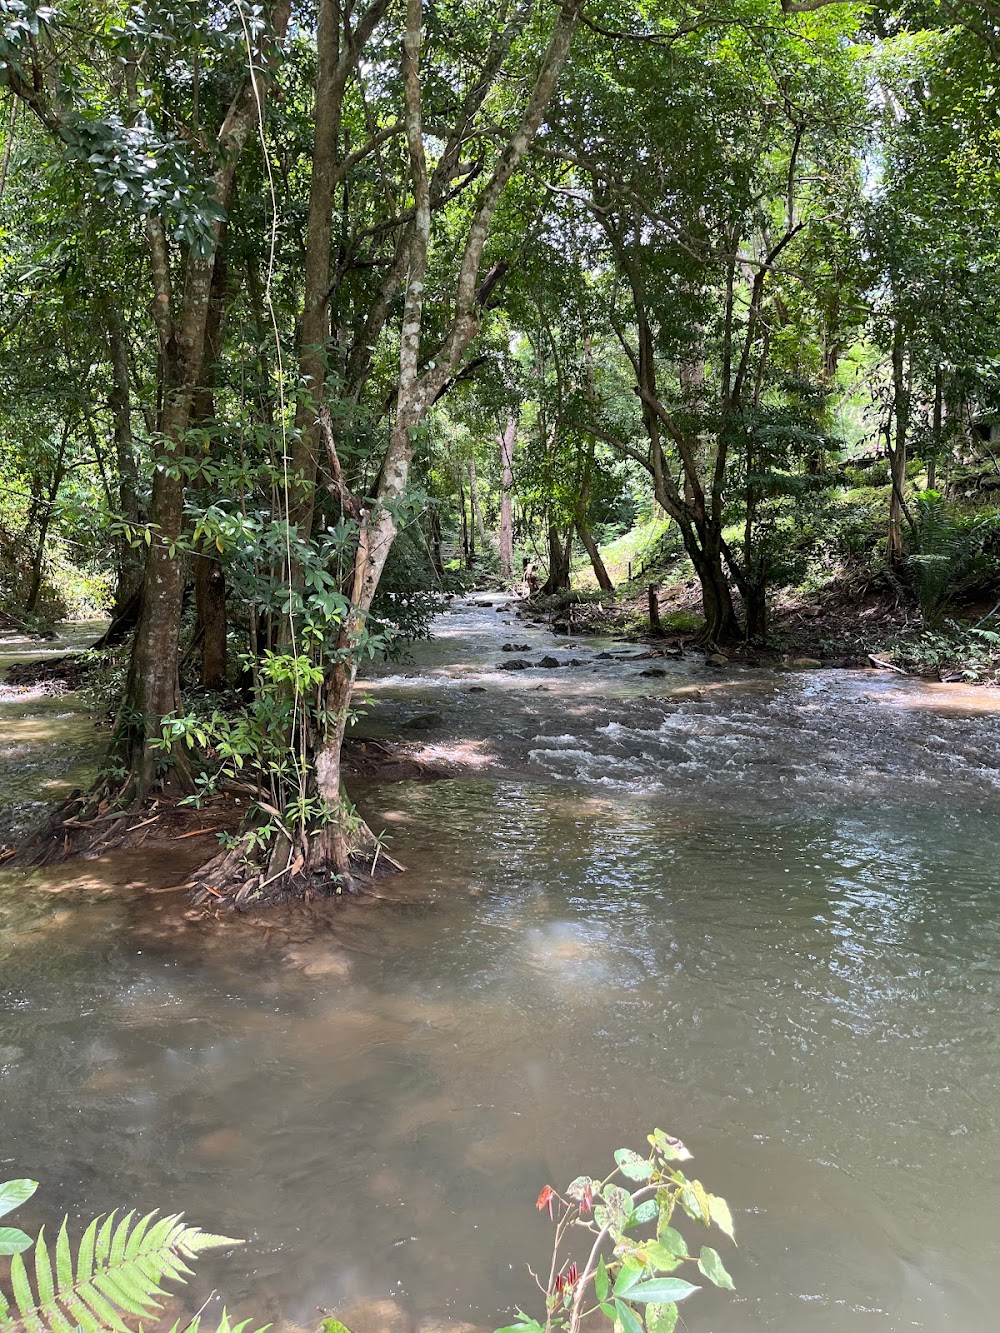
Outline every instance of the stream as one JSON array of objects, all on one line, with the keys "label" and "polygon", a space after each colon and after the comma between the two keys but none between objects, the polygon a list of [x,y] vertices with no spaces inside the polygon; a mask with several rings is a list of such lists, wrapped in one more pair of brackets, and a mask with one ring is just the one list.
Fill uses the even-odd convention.
[{"label": "stream", "polygon": [[[719,1245],[738,1292],[700,1292],[682,1311],[690,1333],[892,1333],[911,1329],[993,1333],[1000,1296],[1000,860],[1000,697],[988,691],[865,672],[710,669],[699,655],[654,660],[643,646],[562,637],[515,619],[500,595],[453,601],[406,663],[377,665],[365,683],[361,737],[409,736],[429,759],[463,764],[455,780],[359,787],[358,805],[408,871],[379,885],[386,901],[329,903],[259,924],[191,925],[173,888],[193,865],[191,844],[135,850],[32,874],[0,871],[0,1172],[41,1180],[39,1195],[14,1219],[28,1229],[121,1206],[174,1211],[249,1244],[199,1265],[192,1308],[216,1289],[231,1310],[286,1329],[315,1328],[318,1310],[348,1312],[353,1333],[489,1329],[540,1303],[525,1265],[547,1264],[551,1224],[533,1205],[541,1185],[604,1171],[616,1146],[642,1147],[654,1125],[681,1136],[694,1153],[693,1173],[732,1203],[740,1248]],[[0,821],[16,830],[93,770],[100,738],[75,699],[8,695],[0,703]],[[0,645],[0,667],[38,650],[10,639]]]}]

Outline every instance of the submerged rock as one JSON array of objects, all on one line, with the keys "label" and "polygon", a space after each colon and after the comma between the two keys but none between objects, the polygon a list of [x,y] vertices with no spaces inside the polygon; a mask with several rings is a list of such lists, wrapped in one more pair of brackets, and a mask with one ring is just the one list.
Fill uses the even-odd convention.
[{"label": "submerged rock", "polygon": [[501,646],[500,651],[505,653],[520,652],[525,652],[530,651],[530,644],[519,644],[507,643]]},{"label": "submerged rock", "polygon": [[428,712],[412,716],[401,724],[404,728],[410,730],[430,730],[445,723],[443,715],[437,712]]},{"label": "submerged rock", "polygon": [[550,656],[546,655],[540,659],[536,666],[549,669],[562,667],[565,664]]},{"label": "submerged rock", "polygon": [[666,677],[668,673],[664,668],[653,666],[638,672],[639,676],[661,678]]},{"label": "submerged rock", "polygon": [[505,670],[509,671],[530,669],[532,664],[527,660],[519,658],[513,658],[508,661],[498,664],[496,670]]},{"label": "submerged rock", "polygon": [[486,687],[481,685],[474,685],[469,687],[467,692],[482,693],[487,692]]},{"label": "submerged rock", "polygon": [[708,666],[719,668],[729,665],[729,659],[724,655],[720,653],[710,653],[705,660],[705,664]]},{"label": "submerged rock", "polygon": [[352,1333],[411,1333],[412,1323],[407,1311],[397,1302],[385,1298],[365,1301],[360,1301],[339,1312],[337,1316]]}]

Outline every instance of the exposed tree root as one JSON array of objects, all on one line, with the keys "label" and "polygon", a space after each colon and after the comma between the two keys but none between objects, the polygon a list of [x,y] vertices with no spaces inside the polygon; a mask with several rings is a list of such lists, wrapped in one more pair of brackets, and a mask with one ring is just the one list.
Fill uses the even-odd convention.
[{"label": "exposed tree root", "polygon": [[[56,864],[73,857],[93,858],[113,850],[140,846],[150,840],[164,845],[201,834],[228,834],[228,843],[192,876],[187,885],[194,905],[209,909],[252,910],[279,904],[364,892],[367,886],[405,869],[380,844],[365,823],[354,819],[345,833],[332,825],[295,837],[286,830],[264,847],[256,846],[252,828],[238,832],[260,795],[253,784],[237,785],[195,807],[180,803],[190,787],[179,772],[167,787],[141,802],[135,799],[133,787],[113,787],[107,780],[88,792],[75,791],[50,812],[44,823],[5,859],[5,864],[32,867]],[[424,760],[414,747],[371,741],[351,741],[344,748],[344,771],[369,781],[430,781],[451,777],[463,767]]]},{"label": "exposed tree root", "polygon": [[117,849],[141,846],[152,839],[159,841],[181,840],[200,832],[219,833],[238,826],[242,813],[225,797],[214,798],[197,809],[179,804],[177,794],[166,791],[142,803],[126,803],[105,791],[76,792],[57,805],[39,828],[5,859],[4,865],[36,867],[60,863],[74,857],[92,858]]},{"label": "exposed tree root", "polygon": [[13,664],[7,670],[5,678],[6,685],[23,687],[34,686],[54,686],[67,690],[78,690],[85,684],[93,668],[80,654],[72,653],[58,657]]},{"label": "exposed tree root", "polygon": [[249,910],[288,902],[359,893],[368,884],[403,871],[405,867],[387,854],[364,823],[352,832],[349,847],[342,835],[330,828],[291,838],[283,835],[265,852],[255,846],[249,834],[215,856],[193,876],[189,883],[193,904],[211,909]]}]

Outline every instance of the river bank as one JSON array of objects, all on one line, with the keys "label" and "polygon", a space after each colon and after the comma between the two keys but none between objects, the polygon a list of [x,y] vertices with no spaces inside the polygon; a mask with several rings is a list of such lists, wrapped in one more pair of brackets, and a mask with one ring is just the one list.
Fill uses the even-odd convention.
[{"label": "river bank", "polygon": [[[1000,684],[1000,643],[994,599],[962,605],[928,625],[899,587],[893,587],[884,572],[861,567],[809,592],[791,589],[776,592],[770,600],[767,639],[727,645],[721,655],[735,662],[778,669],[800,664],[831,669],[863,669],[871,666],[942,683]],[[644,578],[619,586],[615,594],[606,595],[590,590],[534,599],[525,604],[525,612],[566,633],[625,637],[663,648],[692,647],[703,624],[700,589],[696,579],[677,563],[651,569]]]}]

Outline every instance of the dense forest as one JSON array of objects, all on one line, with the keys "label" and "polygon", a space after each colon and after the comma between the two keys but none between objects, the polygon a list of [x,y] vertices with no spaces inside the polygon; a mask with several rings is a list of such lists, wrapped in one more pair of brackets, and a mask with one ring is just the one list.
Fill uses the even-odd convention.
[{"label": "dense forest", "polygon": [[94,787],[57,812],[32,855],[109,836],[108,810],[134,821],[153,794],[204,800],[237,782],[256,791],[252,818],[201,875],[218,896],[342,889],[372,861],[374,840],[342,789],[342,751],[359,667],[422,636],[442,595],[472,587],[519,588],[564,623],[679,636],[716,657],[880,658],[900,669],[990,680],[998,657],[1000,434],[1000,31],[994,6],[958,0],[873,7],[812,0],[560,0],[317,0],[317,4],[2,2],[0,98],[0,612],[7,627],[39,634],[61,617],[111,617],[97,671],[112,726],[107,760]]}]

